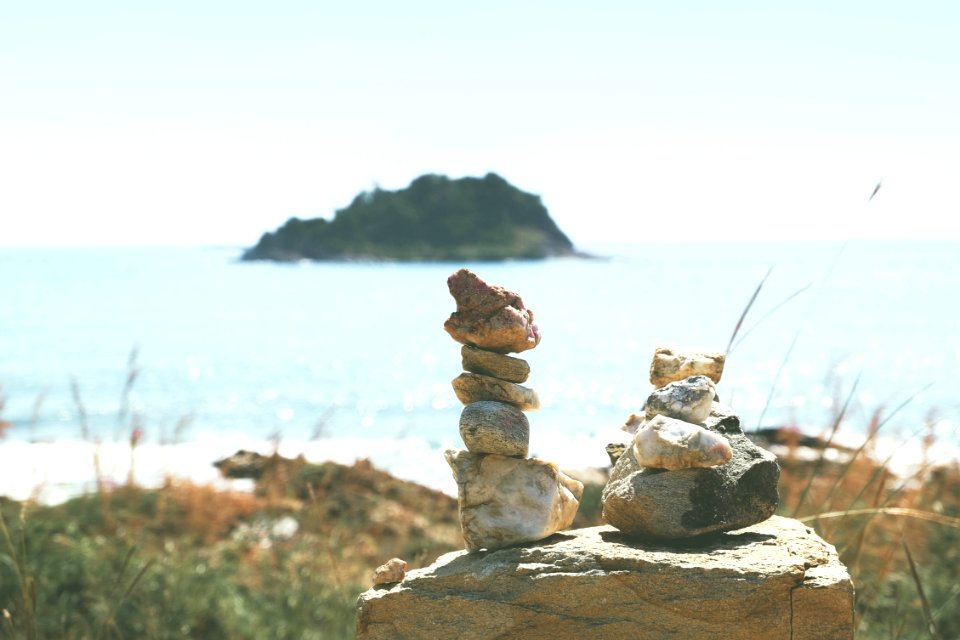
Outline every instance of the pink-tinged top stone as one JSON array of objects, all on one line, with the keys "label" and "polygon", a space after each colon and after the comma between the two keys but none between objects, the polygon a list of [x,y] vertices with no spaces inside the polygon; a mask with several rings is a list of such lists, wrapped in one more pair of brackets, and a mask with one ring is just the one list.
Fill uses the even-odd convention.
[{"label": "pink-tinged top stone", "polygon": [[500,353],[519,352],[536,347],[540,340],[540,333],[534,322],[534,313],[525,307],[519,296],[499,286],[488,284],[467,269],[461,269],[448,278],[448,287],[457,304],[457,309],[444,324],[444,328],[457,342]]}]

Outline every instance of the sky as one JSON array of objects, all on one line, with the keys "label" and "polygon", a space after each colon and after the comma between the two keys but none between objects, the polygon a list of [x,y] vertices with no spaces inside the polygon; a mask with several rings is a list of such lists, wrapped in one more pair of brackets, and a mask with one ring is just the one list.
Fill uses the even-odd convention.
[{"label": "sky", "polygon": [[0,2],[0,245],[125,244],[207,244],[249,246],[290,217],[330,217],[365,189],[399,189],[426,172],[462,177],[496,172],[518,187],[539,195],[557,224],[581,247],[612,241],[927,238],[960,238],[960,2],[617,2],[364,2],[124,1]]}]

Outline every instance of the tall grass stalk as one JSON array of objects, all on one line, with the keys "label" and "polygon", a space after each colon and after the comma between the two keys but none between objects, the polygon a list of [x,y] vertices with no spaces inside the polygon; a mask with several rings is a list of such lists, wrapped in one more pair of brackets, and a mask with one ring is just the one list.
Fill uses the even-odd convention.
[{"label": "tall grass stalk", "polygon": [[785,355],[778,368],[757,423],[755,430],[759,431],[762,426],[764,418],[771,404],[776,392],[780,378],[804,330],[807,320],[812,313],[823,289],[823,285],[832,273],[839,261],[847,245],[846,240],[840,247],[822,278],[820,286],[812,298],[802,321],[793,337]]},{"label": "tall grass stalk", "polygon": [[[0,559],[12,570],[19,590],[22,609],[20,613],[22,620],[22,626],[24,637],[28,640],[35,640],[39,637],[37,627],[37,606],[36,581],[27,564],[25,521],[25,507],[21,507],[18,543],[15,545],[0,509],[0,533],[3,537],[6,554],[0,555]],[[12,616],[8,610],[4,609],[3,614],[5,624],[13,637],[15,628],[13,622]]]},{"label": "tall grass stalk", "polygon": [[908,561],[912,577],[922,604],[922,609],[930,636],[936,640],[942,640],[942,637],[937,628],[930,606],[929,602],[918,573],[917,568],[912,555],[906,541],[902,539],[901,543]]},{"label": "tall grass stalk", "polygon": [[736,338],[741,328],[746,317],[756,300],[766,281],[772,273],[772,267],[770,267],[755,289],[748,302],[742,312],[734,328],[725,350],[725,354],[729,354]]},{"label": "tall grass stalk", "polygon": [[821,520],[844,518],[854,518],[862,516],[889,515],[910,518],[932,522],[955,528],[960,530],[960,518],[946,516],[934,512],[902,507],[879,507],[875,508],[851,509],[819,513],[797,518],[802,523],[814,523]]},{"label": "tall grass stalk", "polygon": [[825,461],[826,454],[835,437],[852,401],[860,380],[862,374],[858,374],[841,408],[834,420],[827,440],[803,489],[793,510],[792,516],[796,517],[800,511],[806,500],[815,478],[817,477]]},{"label": "tall grass stalk", "polygon": [[[772,308],[747,329],[740,338],[734,343],[732,338],[731,340],[732,346],[728,345],[728,348],[726,352],[728,356],[761,324],[767,319],[788,303],[809,289],[813,283],[808,283],[783,300]],[[749,308],[744,310],[744,316]],[[734,332],[734,337],[737,335]],[[741,316],[741,323],[743,319]]]},{"label": "tall grass stalk", "polygon": [[129,353],[124,383],[121,394],[117,416],[114,440],[119,440],[124,430],[124,423],[129,413],[130,405],[130,397],[135,383],[140,373],[140,369],[137,363],[139,347],[134,346]]},{"label": "tall grass stalk", "polygon": [[152,558],[146,562],[127,584],[123,586],[124,577],[136,550],[136,545],[130,545],[117,572],[116,578],[110,596],[111,605],[107,617],[103,622],[96,636],[97,640],[103,636],[108,628],[118,632],[115,621],[118,610],[123,603],[128,600],[132,592],[147,572],[154,564],[156,559]]},{"label": "tall grass stalk", "polygon": [[[911,395],[899,405],[886,417],[870,430],[863,442],[849,457],[840,473],[835,480],[822,504],[827,508],[831,508],[834,495],[854,463],[859,457],[875,440],[878,433],[889,421],[914,400],[918,395],[934,384],[930,383]],[[851,505],[861,498],[865,490],[882,472],[886,471],[887,465],[892,459],[892,453],[883,464],[874,469],[869,482],[865,484],[855,499],[851,501]]]}]

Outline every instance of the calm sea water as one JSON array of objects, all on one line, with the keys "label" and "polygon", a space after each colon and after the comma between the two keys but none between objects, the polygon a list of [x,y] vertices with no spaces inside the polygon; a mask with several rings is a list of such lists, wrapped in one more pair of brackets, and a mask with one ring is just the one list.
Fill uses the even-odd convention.
[{"label": "calm sea water", "polygon": [[[535,313],[544,338],[538,348],[523,355],[533,367],[528,385],[537,390],[544,408],[531,416],[531,452],[585,465],[603,463],[602,443],[620,438],[619,427],[630,412],[638,410],[649,391],[648,368],[656,345],[689,345],[723,351],[746,302],[769,269],[773,269],[745,324],[718,388],[722,400],[738,409],[746,426],[796,424],[810,431],[822,431],[859,376],[847,431],[861,434],[876,408],[892,409],[924,389],[883,428],[893,438],[912,442],[932,415],[940,442],[955,445],[960,405],[960,243],[900,243],[658,244],[587,248],[610,257],[601,261],[569,259],[498,264],[283,264],[238,262],[239,248],[0,248],[0,384],[7,402],[0,417],[12,422],[4,442],[79,440],[82,420],[69,383],[74,379],[86,414],[88,440],[125,441],[132,419],[142,426],[145,444],[176,440],[220,443],[225,450],[250,441],[312,442],[318,456],[367,455],[402,474],[419,477],[425,464],[437,478],[448,475],[441,458],[415,461],[417,451],[457,446],[459,406],[449,383],[460,371],[459,348],[441,328],[454,306],[445,278],[461,265],[520,294]],[[130,353],[135,350],[139,373],[129,395],[129,415],[119,418]]]}]

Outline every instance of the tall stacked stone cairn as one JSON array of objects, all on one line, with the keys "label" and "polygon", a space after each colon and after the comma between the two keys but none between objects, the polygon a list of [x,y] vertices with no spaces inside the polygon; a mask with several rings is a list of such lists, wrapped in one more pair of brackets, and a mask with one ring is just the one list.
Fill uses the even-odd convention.
[{"label": "tall stacked stone cairn", "polygon": [[498,286],[487,284],[468,269],[461,269],[448,278],[448,287],[458,307],[443,326],[454,340],[462,344],[461,353],[464,372],[452,381],[455,394],[465,406],[460,417],[460,434],[467,450],[449,450],[444,453],[458,486],[461,526],[467,551],[492,550],[520,543],[540,540],[572,525],[583,491],[583,484],[565,475],[555,464],[527,456],[529,448],[529,422],[524,412],[539,408],[537,392],[523,385],[531,370],[526,361],[507,355],[535,348],[541,340],[532,310],[526,308],[518,295]]},{"label": "tall stacked stone cairn", "polygon": [[717,402],[716,387],[722,375],[726,355],[718,353],[681,352],[659,347],[655,352],[650,371],[650,380],[655,388],[647,400],[642,413],[630,415],[623,429],[633,435],[630,445],[609,445],[608,451],[615,464],[602,495],[603,514],[606,521],[626,534],[664,540],[679,540],[716,532],[736,530],[764,521],[773,515],[778,504],[777,486],[780,470],[774,455],[751,442],[743,433],[738,416],[728,407]]}]

